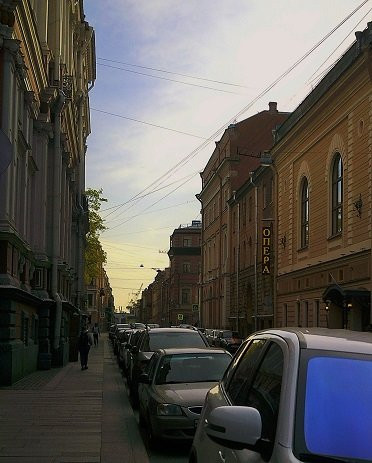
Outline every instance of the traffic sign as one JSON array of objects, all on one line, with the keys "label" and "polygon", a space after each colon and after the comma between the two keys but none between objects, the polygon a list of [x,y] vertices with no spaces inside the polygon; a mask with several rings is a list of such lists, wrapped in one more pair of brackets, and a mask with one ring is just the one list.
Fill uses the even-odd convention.
[{"label": "traffic sign", "polygon": [[183,319],[183,314],[178,314],[178,320],[182,321]]}]

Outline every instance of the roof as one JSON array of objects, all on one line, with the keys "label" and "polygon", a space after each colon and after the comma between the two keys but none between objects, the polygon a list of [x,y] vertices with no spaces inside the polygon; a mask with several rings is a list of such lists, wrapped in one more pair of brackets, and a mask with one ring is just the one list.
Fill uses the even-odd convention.
[{"label": "roof", "polygon": [[162,353],[164,355],[172,355],[181,354],[179,355],[188,354],[202,354],[209,353],[222,354],[226,354],[230,355],[227,351],[221,348],[209,347],[201,348],[197,348],[188,347],[184,348],[176,348],[158,349],[157,351]]},{"label": "roof", "polygon": [[372,354],[372,333],[340,329],[287,327],[287,328],[270,329],[261,331],[255,334],[271,333],[286,339],[292,338],[296,335],[301,348],[312,349],[316,349],[342,352]]},{"label": "roof", "polygon": [[166,327],[162,328],[150,328],[148,331],[151,333],[156,333],[160,334],[165,332],[176,333],[194,333],[199,334],[197,330],[193,330],[188,328],[171,328]]},{"label": "roof", "polygon": [[327,74],[323,78],[318,84],[300,104],[275,132],[275,142],[280,141],[290,130],[321,98],[334,84],[347,69],[350,68],[359,57],[372,43],[372,22],[369,22],[366,29],[362,32],[356,32],[357,39]]}]

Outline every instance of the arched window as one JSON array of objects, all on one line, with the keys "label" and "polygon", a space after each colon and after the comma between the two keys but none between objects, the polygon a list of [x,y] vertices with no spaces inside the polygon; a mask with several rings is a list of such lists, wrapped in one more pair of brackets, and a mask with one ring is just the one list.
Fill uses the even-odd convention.
[{"label": "arched window", "polygon": [[337,153],[334,160],[332,171],[332,235],[335,235],[341,233],[342,229],[343,203],[343,168],[341,156]]},{"label": "arched window", "polygon": [[301,193],[301,248],[308,246],[309,238],[309,191],[308,182],[306,178],[302,180]]}]

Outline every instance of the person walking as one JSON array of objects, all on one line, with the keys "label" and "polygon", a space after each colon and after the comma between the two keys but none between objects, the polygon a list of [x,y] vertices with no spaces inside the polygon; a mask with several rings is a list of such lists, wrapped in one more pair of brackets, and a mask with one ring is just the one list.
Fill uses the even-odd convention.
[{"label": "person walking", "polygon": [[78,342],[78,349],[80,354],[81,370],[85,370],[88,369],[87,362],[88,364],[88,358],[90,347],[92,344],[92,342],[87,329],[84,327],[82,327]]},{"label": "person walking", "polygon": [[95,323],[93,327],[92,328],[93,337],[94,341],[94,345],[95,347],[98,346],[98,339],[100,332],[99,328],[98,323]]}]

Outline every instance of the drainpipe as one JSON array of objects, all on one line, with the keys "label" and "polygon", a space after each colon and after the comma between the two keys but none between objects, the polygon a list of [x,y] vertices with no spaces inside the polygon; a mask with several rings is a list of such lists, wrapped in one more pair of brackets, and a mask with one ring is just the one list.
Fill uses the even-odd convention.
[{"label": "drainpipe", "polygon": [[255,191],[255,235],[254,258],[254,283],[255,293],[254,316],[254,331],[258,331],[258,277],[257,273],[258,269],[258,193],[257,188],[258,190],[257,184],[254,183],[253,178],[253,173],[251,173],[251,177],[250,179],[251,183],[254,187]]},{"label": "drainpipe", "polygon": [[56,303],[55,317],[54,338],[53,347],[56,351],[59,348],[61,323],[62,317],[62,301],[58,293],[58,262],[60,251],[60,228],[61,206],[62,197],[61,186],[62,160],[61,147],[60,143],[61,139],[61,114],[65,101],[64,93],[60,90],[54,109],[54,151],[53,180],[53,211],[52,216],[53,220],[52,233],[52,269],[51,284],[52,296]]}]

